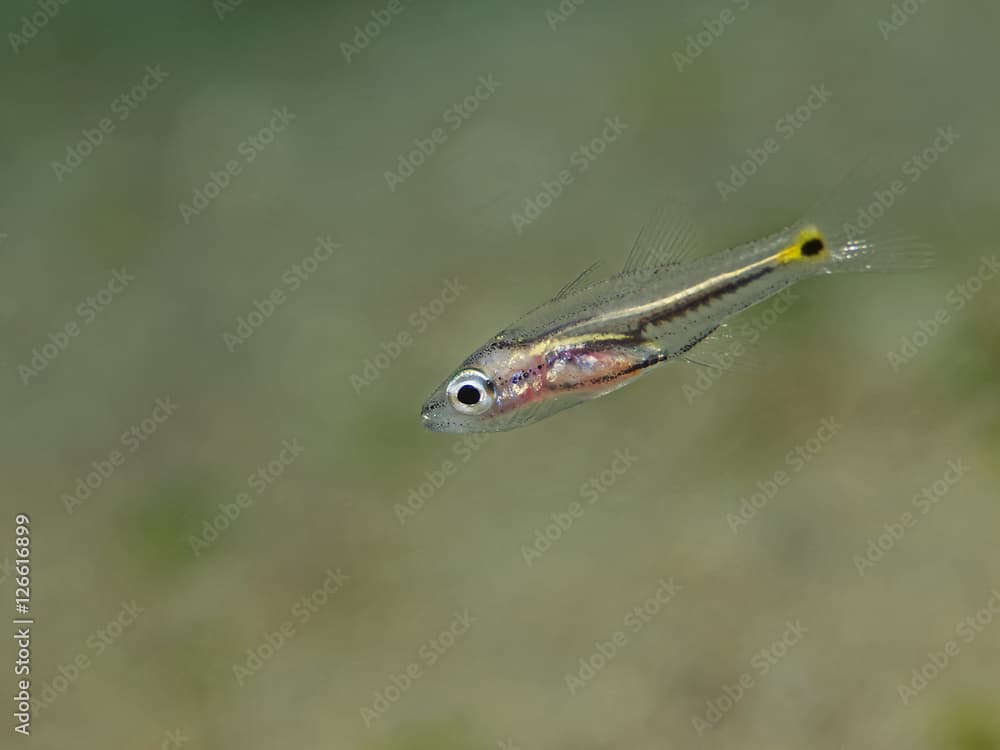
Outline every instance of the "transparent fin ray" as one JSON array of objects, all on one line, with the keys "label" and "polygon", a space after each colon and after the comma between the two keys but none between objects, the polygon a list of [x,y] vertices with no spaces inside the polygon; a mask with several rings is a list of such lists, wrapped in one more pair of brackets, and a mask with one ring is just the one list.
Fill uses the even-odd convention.
[{"label": "transparent fin ray", "polygon": [[552,301],[557,301],[567,296],[575,290],[585,287],[588,280],[591,279],[594,273],[601,265],[601,261],[595,261],[575,278],[564,286],[553,296]]},{"label": "transparent fin ray", "polygon": [[750,373],[762,369],[763,363],[756,350],[756,340],[749,331],[738,325],[724,323],[677,358],[689,364],[732,372]]},{"label": "transparent fin ray", "polygon": [[697,254],[698,246],[698,232],[687,212],[678,204],[663,208],[656,212],[649,222],[643,225],[637,235],[621,272],[621,276],[629,276],[653,269],[679,264]]},{"label": "transparent fin ray", "polygon": [[858,161],[810,210],[799,225],[815,224],[825,236],[831,249],[831,263],[824,269],[828,272],[860,272],[905,273],[923,270],[932,266],[934,254],[929,243],[913,233],[901,229],[895,222],[907,191],[898,171],[868,156]]}]

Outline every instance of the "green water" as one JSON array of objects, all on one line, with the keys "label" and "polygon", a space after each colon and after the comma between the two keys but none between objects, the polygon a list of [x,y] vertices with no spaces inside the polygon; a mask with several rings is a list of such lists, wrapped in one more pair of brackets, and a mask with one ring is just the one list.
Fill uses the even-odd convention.
[{"label": "green water", "polygon": [[[13,0],[0,11],[3,153],[0,183],[0,316],[3,358],[0,494],[3,611],[15,617],[15,513],[30,516],[32,734],[0,743],[50,748],[417,748],[1000,748],[1000,429],[997,243],[999,9],[983,3],[609,2],[303,2],[47,3]],[[685,205],[706,252],[760,236],[792,221],[867,158],[886,179],[857,195],[844,221],[892,222],[935,246],[937,269],[914,276],[845,275],[811,281],[741,317],[755,341],[745,366],[726,372],[676,363],[620,392],[518,432],[466,438],[422,431],[417,413],[425,397],[470,351],[599,259],[609,273],[623,264],[636,231],[665,203]],[[17,695],[16,646],[3,650],[4,695]]]}]

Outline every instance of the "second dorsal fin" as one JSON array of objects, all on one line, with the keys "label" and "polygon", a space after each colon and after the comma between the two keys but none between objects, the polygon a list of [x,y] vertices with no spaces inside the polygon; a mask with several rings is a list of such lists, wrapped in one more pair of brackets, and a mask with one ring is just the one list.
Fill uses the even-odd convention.
[{"label": "second dorsal fin", "polygon": [[682,206],[672,206],[658,210],[650,220],[643,225],[635,239],[621,274],[626,276],[660,267],[678,264],[696,255],[698,247],[698,236],[696,227]]}]

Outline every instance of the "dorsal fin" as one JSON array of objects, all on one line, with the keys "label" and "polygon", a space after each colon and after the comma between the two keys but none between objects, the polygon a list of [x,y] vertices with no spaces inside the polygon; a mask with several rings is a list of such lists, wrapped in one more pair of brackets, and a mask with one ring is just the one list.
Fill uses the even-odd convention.
[{"label": "dorsal fin", "polygon": [[679,264],[696,254],[698,243],[697,229],[686,212],[676,207],[660,209],[638,232],[621,274],[626,276],[660,267]]},{"label": "dorsal fin", "polygon": [[568,295],[575,290],[583,286],[587,280],[591,277],[594,271],[601,265],[601,261],[596,261],[575,278],[560,289],[551,301],[556,301]]}]

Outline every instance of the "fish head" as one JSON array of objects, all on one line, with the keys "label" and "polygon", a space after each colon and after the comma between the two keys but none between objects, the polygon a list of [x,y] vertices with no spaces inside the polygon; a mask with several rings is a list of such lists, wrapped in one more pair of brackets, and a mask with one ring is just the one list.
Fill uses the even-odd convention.
[{"label": "fish head", "polygon": [[431,431],[457,433],[492,431],[489,416],[497,411],[495,391],[495,382],[485,370],[469,366],[461,368],[434,390],[422,406],[421,417],[423,426]]},{"label": "fish head", "polygon": [[549,386],[549,370],[545,351],[536,344],[524,342],[499,334],[471,355],[443,382],[434,391],[420,409],[423,426],[433,431],[456,433],[505,431],[530,424],[579,402],[572,396],[553,393]]},{"label": "fish head", "polygon": [[509,415],[503,385],[512,369],[523,355],[516,343],[498,336],[474,352],[443,382],[430,395],[420,410],[423,426],[433,431],[457,433],[494,431],[505,429],[502,425]]}]

